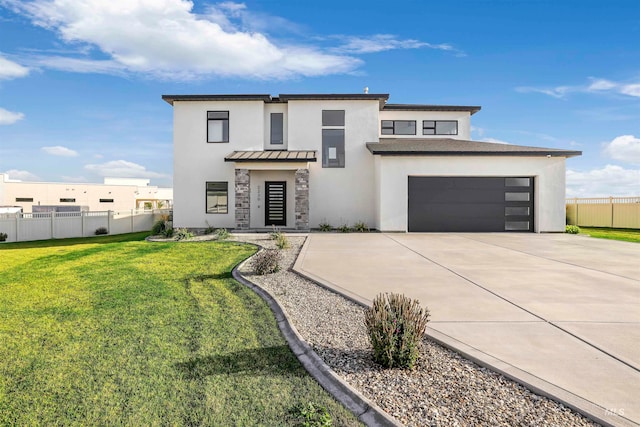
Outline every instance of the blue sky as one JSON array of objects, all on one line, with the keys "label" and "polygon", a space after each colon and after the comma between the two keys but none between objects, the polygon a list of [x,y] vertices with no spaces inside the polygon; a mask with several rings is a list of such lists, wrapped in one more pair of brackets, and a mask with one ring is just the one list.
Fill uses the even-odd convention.
[{"label": "blue sky", "polygon": [[160,99],[162,94],[264,93],[360,93],[366,85],[372,93],[389,93],[392,103],[482,105],[482,110],[472,117],[473,140],[581,150],[584,156],[567,160],[567,196],[640,195],[640,1],[636,0],[473,0],[322,1],[270,0],[223,2],[169,0],[0,0],[0,170],[19,180],[101,182],[104,176],[150,177],[153,185],[171,186],[172,167],[172,108]]}]

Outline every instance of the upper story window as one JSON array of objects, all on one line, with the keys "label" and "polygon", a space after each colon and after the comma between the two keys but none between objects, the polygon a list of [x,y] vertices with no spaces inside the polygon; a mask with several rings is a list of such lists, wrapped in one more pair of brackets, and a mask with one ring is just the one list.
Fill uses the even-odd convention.
[{"label": "upper story window", "polygon": [[345,110],[322,110],[322,126],[345,126]]},{"label": "upper story window", "polygon": [[74,198],[61,198],[60,197],[59,202],[64,203],[71,203],[76,202],[76,199]]},{"label": "upper story window", "polygon": [[270,145],[280,145],[284,144],[283,114],[284,113],[270,113]]},{"label": "upper story window", "polygon": [[384,135],[416,135],[416,120],[382,120],[381,133]]},{"label": "upper story window", "polygon": [[430,120],[423,120],[423,135],[458,135],[458,121],[452,120],[440,120],[436,121]]},{"label": "upper story window", "polygon": [[345,110],[322,110],[322,168],[345,168]]},{"label": "upper story window", "polygon": [[14,200],[16,200],[16,202],[33,202],[33,198],[23,197],[18,197]]},{"label": "upper story window", "polygon": [[207,142],[212,143],[222,143],[229,142],[229,111],[207,111]]}]

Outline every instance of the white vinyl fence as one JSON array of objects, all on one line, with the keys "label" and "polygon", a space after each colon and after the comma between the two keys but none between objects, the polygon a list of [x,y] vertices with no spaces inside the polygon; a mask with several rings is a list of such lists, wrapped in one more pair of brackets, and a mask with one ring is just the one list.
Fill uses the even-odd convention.
[{"label": "white vinyl fence", "polygon": [[7,242],[16,242],[94,236],[97,229],[104,227],[111,234],[120,234],[150,230],[154,222],[164,215],[170,215],[170,210],[132,210],[119,212],[109,211],[63,212],[31,213],[0,214],[0,233],[7,233]]}]

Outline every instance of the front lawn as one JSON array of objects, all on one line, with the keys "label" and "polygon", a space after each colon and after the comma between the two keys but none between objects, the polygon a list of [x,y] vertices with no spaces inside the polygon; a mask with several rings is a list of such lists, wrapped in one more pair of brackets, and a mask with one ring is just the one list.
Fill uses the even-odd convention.
[{"label": "front lawn", "polygon": [[356,425],[356,419],[325,392],[304,370],[286,344],[267,305],[255,294],[232,279],[230,273],[233,266],[254,252],[254,247],[229,242],[149,243],[139,234],[0,245],[0,425],[285,425],[293,423],[294,408],[313,402],[327,407],[336,425]]},{"label": "front lawn", "polygon": [[580,227],[580,234],[586,234],[596,238],[601,238],[625,241],[631,242],[640,243],[640,230],[632,229],[625,229],[603,228],[594,228]]}]

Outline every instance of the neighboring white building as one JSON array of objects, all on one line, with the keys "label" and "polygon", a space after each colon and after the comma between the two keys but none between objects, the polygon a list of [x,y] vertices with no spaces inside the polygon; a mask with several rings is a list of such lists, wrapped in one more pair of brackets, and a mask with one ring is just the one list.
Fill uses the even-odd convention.
[{"label": "neighboring white building", "polygon": [[481,109],[476,106],[456,106],[387,104],[388,94],[359,94],[233,95],[164,95],[163,99],[174,108],[174,225],[178,227],[201,228],[208,226],[246,230],[272,227],[305,230],[325,223],[335,226],[363,222],[372,228],[384,231],[515,231],[560,232],[565,228],[565,160],[582,152],[470,141],[470,117]]},{"label": "neighboring white building", "polygon": [[0,173],[0,206],[19,206],[25,212],[56,210],[57,211],[122,211],[157,207],[170,208],[173,201],[173,189],[150,186],[150,179],[121,178],[104,178],[104,184],[90,183],[64,183],[42,182],[28,182],[9,179],[8,175]]}]

